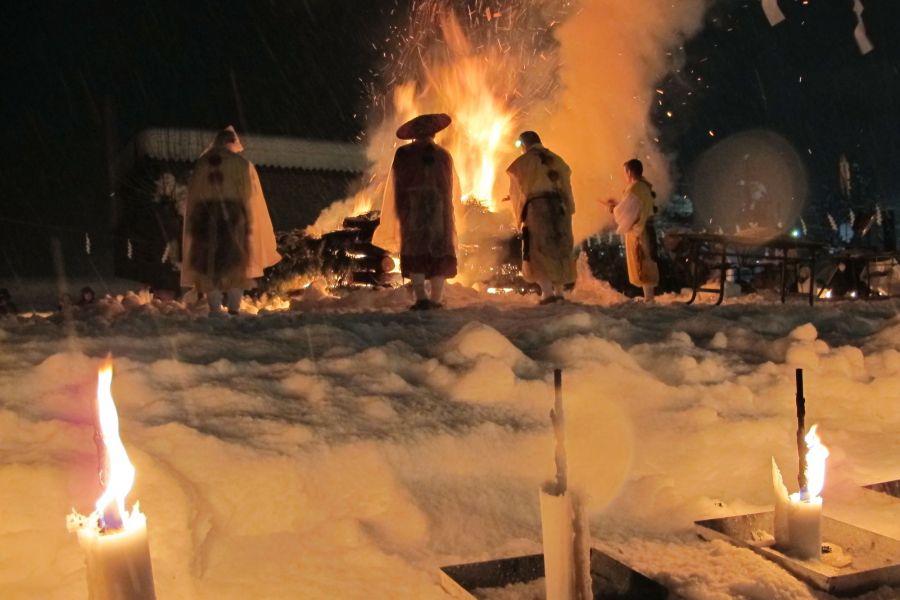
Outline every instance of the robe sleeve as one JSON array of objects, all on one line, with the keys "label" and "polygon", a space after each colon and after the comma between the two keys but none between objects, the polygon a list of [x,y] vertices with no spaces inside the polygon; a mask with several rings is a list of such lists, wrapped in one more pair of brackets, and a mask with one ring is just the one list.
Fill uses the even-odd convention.
[{"label": "robe sleeve", "polygon": [[510,189],[509,193],[510,203],[510,207],[513,213],[513,217],[517,227],[521,225],[520,219],[523,206],[525,201],[525,197],[517,178],[511,171],[508,171],[510,182]]},{"label": "robe sleeve", "polygon": [[571,182],[571,171],[566,165],[566,174],[563,178],[563,183],[561,187],[561,190],[564,195],[568,212],[571,215],[575,213],[576,209],[572,187]]},{"label": "robe sleeve", "polygon": [[641,212],[641,204],[639,199],[633,192],[629,192],[622,201],[616,205],[613,214],[617,227],[617,233],[623,235],[629,231],[639,220]]},{"label": "robe sleeve", "polygon": [[451,171],[452,185],[451,198],[454,216],[454,223],[459,221],[463,207],[462,200],[461,183],[457,172],[451,157]]},{"label": "robe sleeve", "polygon": [[258,173],[254,165],[248,161],[247,178],[249,197],[248,201],[251,244],[251,272],[247,276],[254,277],[259,277],[264,269],[278,263],[282,258],[277,249],[277,241]]},{"label": "robe sleeve", "polygon": [[458,237],[456,229],[456,224],[462,220],[463,214],[462,194],[460,180],[451,156],[450,162],[451,178],[452,183],[451,188],[451,205],[450,216],[451,220],[449,229],[452,237],[452,247],[455,252],[458,247]]},{"label": "robe sleeve", "polygon": [[398,253],[400,249],[399,228],[399,221],[396,209],[393,164],[388,173],[384,186],[384,190],[380,218],[380,223],[373,236],[372,243],[394,254]]}]

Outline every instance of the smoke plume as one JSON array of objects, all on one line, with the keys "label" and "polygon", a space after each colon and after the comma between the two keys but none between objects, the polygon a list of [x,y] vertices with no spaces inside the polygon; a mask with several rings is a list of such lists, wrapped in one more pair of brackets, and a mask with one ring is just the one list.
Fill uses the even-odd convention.
[{"label": "smoke plume", "polygon": [[628,159],[638,157],[645,163],[645,175],[654,185],[662,200],[670,189],[669,161],[654,140],[658,133],[649,119],[652,105],[657,100],[656,83],[671,69],[677,67],[672,58],[681,43],[699,29],[707,3],[703,0],[584,0],[579,9],[557,30],[562,87],[558,100],[546,106],[546,117],[535,119],[546,145],[561,154],[573,169],[573,185],[576,202],[575,237],[582,239],[609,225],[612,219],[602,200],[620,197],[623,186],[622,165]]}]

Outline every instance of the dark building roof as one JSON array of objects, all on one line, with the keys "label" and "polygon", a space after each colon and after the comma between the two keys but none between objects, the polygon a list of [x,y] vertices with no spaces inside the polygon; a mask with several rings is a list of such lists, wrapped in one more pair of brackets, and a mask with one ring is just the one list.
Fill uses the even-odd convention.
[{"label": "dark building roof", "polygon": [[[288,137],[250,134],[240,134],[241,141],[245,148],[243,155],[257,166],[275,167],[313,171],[331,171],[360,174],[370,166],[364,147],[356,144]],[[147,129],[140,133],[125,152],[133,157],[147,157],[164,161],[194,162],[210,144],[218,132],[208,130],[186,129]]]}]

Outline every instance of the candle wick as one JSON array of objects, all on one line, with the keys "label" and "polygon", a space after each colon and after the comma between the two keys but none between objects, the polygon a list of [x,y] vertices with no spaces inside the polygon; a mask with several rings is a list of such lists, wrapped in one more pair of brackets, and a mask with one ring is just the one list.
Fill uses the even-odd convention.
[{"label": "candle wick", "polygon": [[123,521],[116,502],[112,502],[104,511],[99,518],[102,531],[115,531],[123,528]]}]

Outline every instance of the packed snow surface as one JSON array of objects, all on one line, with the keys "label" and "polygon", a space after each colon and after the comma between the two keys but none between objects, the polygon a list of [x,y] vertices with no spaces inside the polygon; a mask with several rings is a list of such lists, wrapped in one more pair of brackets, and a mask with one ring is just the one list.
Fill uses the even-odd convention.
[{"label": "packed snow surface", "polygon": [[[563,368],[571,485],[587,495],[594,538],[689,598],[824,599],[781,569],[746,550],[698,540],[691,526],[695,519],[764,510],[772,505],[771,456],[784,468],[786,481],[795,482],[794,368],[806,369],[807,424],[819,423],[821,440],[830,448],[824,512],[896,538],[900,536],[900,502],[858,486],[900,477],[900,320],[895,302],[784,306],[756,300],[721,307],[635,304],[600,286],[569,302],[539,308],[533,298],[499,298],[451,287],[446,311],[407,312],[405,291],[361,291],[339,299],[313,287],[294,302],[266,301],[245,307],[258,315],[207,319],[204,310],[133,294],[62,314],[5,317],[0,328],[0,598],[86,599],[84,556],[64,522],[72,508],[89,513],[99,493],[91,414],[98,364],[109,351],[116,361],[113,391],[120,413],[122,438],[138,471],[129,504],[138,499],[147,521],[159,599],[445,599],[437,577],[438,566],[540,552],[538,488],[553,475],[553,443],[548,414],[553,402],[552,368]],[[484,597],[542,597],[533,584]],[[898,598],[900,590],[882,588],[866,598]]]}]

